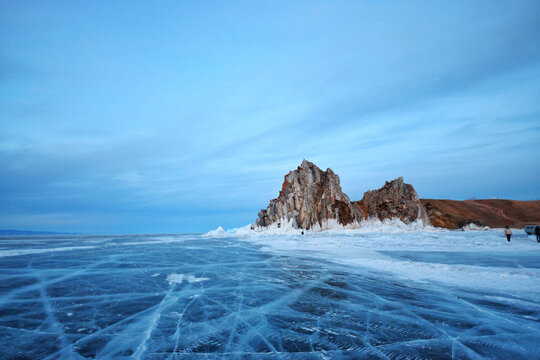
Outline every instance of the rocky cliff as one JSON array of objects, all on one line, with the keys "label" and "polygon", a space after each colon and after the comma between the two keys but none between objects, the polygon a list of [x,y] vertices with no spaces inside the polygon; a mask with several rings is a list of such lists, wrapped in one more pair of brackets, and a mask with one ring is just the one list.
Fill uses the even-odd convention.
[{"label": "rocky cliff", "polygon": [[324,229],[336,222],[342,225],[359,225],[363,219],[376,218],[381,220],[397,218],[406,223],[421,219],[424,224],[451,229],[458,229],[471,223],[482,226],[501,227],[508,225],[515,227],[522,227],[528,224],[540,224],[540,201],[490,200],[470,200],[464,201],[425,199],[420,199],[412,185],[404,183],[402,177],[386,183],[382,188],[366,192],[360,201],[351,202],[348,196],[342,192],[339,177],[330,169],[324,171],[305,159],[297,169],[288,173],[285,177],[281,192],[278,197],[272,200],[266,209],[260,211],[254,227],[266,227],[272,224],[290,223],[294,227],[304,229]]},{"label": "rocky cliff", "polygon": [[339,177],[330,169],[323,171],[311,162],[304,160],[296,170],[290,172],[285,176],[283,185],[278,197],[271,200],[269,206],[265,209],[260,211],[254,226],[265,227],[275,223],[288,222],[292,221],[294,227],[304,229],[320,228],[324,229],[332,219],[345,226],[360,221],[365,217],[358,207],[353,206],[347,195],[342,192]]},{"label": "rocky cliff", "polygon": [[387,183],[380,189],[365,192],[363,199],[352,203],[356,206],[361,209],[367,218],[377,218],[381,220],[387,219],[398,218],[405,223],[409,223],[418,219],[422,220],[425,224],[430,224],[425,210],[420,201],[417,193],[412,185],[404,183],[402,176],[396,179]]}]

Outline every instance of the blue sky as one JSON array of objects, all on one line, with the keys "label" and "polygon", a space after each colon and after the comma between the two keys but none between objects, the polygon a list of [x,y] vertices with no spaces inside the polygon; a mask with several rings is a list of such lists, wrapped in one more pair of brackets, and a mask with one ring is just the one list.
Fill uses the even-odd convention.
[{"label": "blue sky", "polygon": [[357,2],[319,1],[194,2],[70,1],[0,1],[0,228],[105,233],[194,232],[242,226],[255,220],[257,212],[278,194],[284,176],[305,158],[340,175],[343,189],[352,199],[360,199],[365,191],[382,186],[384,182],[402,175],[425,198],[508,198],[526,200],[540,197],[540,1]]}]

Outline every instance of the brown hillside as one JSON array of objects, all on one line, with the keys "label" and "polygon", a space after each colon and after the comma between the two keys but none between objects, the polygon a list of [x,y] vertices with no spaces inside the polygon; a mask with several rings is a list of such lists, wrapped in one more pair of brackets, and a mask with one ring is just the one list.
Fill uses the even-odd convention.
[{"label": "brown hillside", "polygon": [[540,224],[540,200],[530,201],[504,200],[495,199],[458,201],[454,200],[424,199],[419,199],[425,208],[433,226],[454,229],[460,228],[469,223],[474,223],[480,225],[485,225],[495,228],[500,228],[506,225],[520,228],[529,224]]}]

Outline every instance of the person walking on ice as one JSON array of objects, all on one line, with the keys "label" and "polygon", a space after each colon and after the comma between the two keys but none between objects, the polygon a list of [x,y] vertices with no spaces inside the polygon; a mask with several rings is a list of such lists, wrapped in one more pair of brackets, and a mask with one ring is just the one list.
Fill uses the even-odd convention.
[{"label": "person walking on ice", "polygon": [[540,226],[536,226],[535,229],[535,233],[537,242],[540,243]]},{"label": "person walking on ice", "polygon": [[506,225],[504,232],[505,236],[506,235],[508,243],[509,241],[510,243],[511,235],[512,237],[512,232],[510,228],[509,229],[509,225]]}]

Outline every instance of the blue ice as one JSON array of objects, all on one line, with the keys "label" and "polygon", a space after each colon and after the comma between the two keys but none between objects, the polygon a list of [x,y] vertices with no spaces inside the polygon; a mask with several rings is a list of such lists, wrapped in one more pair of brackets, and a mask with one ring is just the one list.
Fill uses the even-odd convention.
[{"label": "blue ice", "polygon": [[306,236],[288,235],[260,237],[181,235],[18,237],[0,237],[0,357],[4,359],[413,359],[540,359],[539,248],[531,238],[518,235],[509,246],[500,234],[493,232],[440,232],[336,234]]}]

